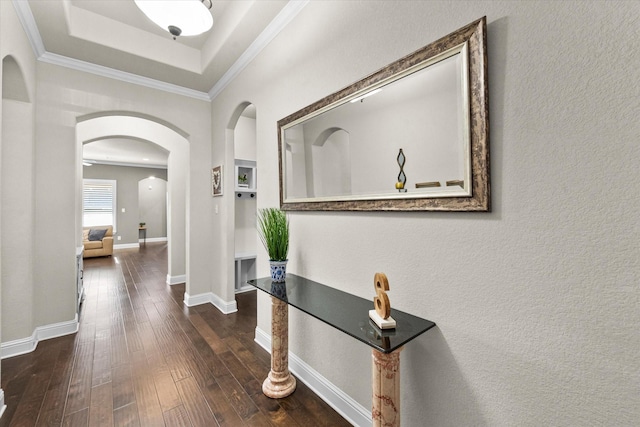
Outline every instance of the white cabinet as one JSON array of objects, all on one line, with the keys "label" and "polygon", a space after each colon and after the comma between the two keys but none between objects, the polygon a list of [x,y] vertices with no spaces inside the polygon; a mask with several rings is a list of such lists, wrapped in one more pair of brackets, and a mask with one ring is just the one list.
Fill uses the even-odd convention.
[{"label": "white cabinet", "polygon": [[255,198],[257,189],[256,176],[256,161],[236,159],[235,162],[235,192],[237,198]]}]

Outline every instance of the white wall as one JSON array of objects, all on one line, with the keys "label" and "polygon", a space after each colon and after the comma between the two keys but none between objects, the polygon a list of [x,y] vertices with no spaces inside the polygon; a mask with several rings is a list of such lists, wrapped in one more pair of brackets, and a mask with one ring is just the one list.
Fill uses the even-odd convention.
[{"label": "white wall", "polygon": [[[33,244],[34,196],[33,128],[34,108],[32,103],[35,84],[35,65],[27,39],[21,31],[11,4],[2,4],[3,11],[0,36],[6,40],[0,50],[0,58],[14,69],[3,71],[11,73],[3,76],[1,143],[2,159],[2,187],[0,200],[2,201],[2,283],[2,342],[29,335],[33,332]],[[26,87],[26,94],[14,89]]]},{"label": "white wall", "polygon": [[234,138],[235,158],[245,160],[256,160],[256,122],[255,118],[240,116],[238,119],[234,132]]},{"label": "white wall", "polygon": [[[236,195],[235,202],[235,210],[234,214],[235,234],[234,241],[235,253],[256,253],[257,236],[256,221],[257,199],[246,194],[239,198]],[[240,116],[234,130],[234,144],[235,158],[238,159],[255,161],[256,157],[256,119],[244,116]]]},{"label": "white wall", "polygon": [[146,178],[139,181],[138,190],[139,214],[138,222],[145,222],[146,234],[146,238],[154,238],[167,237],[167,181],[156,176],[154,179]]},{"label": "white wall", "polygon": [[[19,140],[20,144],[15,141],[9,146],[5,138],[15,137],[15,128],[4,131],[9,119],[16,119],[12,115],[19,111],[26,115],[13,124],[25,123],[25,119],[32,122],[34,109],[33,102],[35,95],[35,59],[28,41],[21,27],[11,2],[1,1],[0,6],[0,60],[4,60],[10,54],[20,69],[22,83],[26,89],[28,101],[32,104],[29,109],[14,104],[10,111],[5,112],[5,94],[0,86],[0,122],[0,159],[5,163],[4,154],[6,148],[11,147],[12,152],[29,163],[23,164],[22,175],[28,182],[23,188],[30,192],[21,197],[22,207],[28,206],[33,199],[34,172],[33,155],[34,144],[32,124],[30,129],[26,129]],[[0,285],[2,297],[12,295],[21,298],[32,298],[34,290],[32,274],[21,269],[33,262],[33,228],[23,236],[19,236],[20,242],[14,241],[15,235],[10,238],[0,233],[0,244],[7,249],[18,244],[21,250],[19,254],[11,255],[0,261]],[[32,332],[34,326],[32,302],[27,308],[15,303],[16,298],[6,300],[0,297],[0,316],[3,342],[22,335],[26,331]],[[17,218],[5,212],[8,202],[3,191],[0,195],[0,216],[3,224],[16,224]],[[22,322],[19,327],[14,323],[15,331],[5,327],[4,322],[7,318],[12,322]],[[22,219],[23,223],[28,222],[33,223],[34,215],[28,211]],[[6,188],[5,174],[3,169],[0,175],[0,188]],[[4,409],[4,393],[0,388],[0,414]],[[21,270],[25,276],[18,281],[9,281],[9,277],[16,277]],[[3,67],[0,67],[0,81],[4,81]]]},{"label": "white wall", "polygon": [[[224,150],[226,123],[237,104],[248,98],[256,105],[260,196],[258,208],[279,205],[276,121],[485,14],[488,18],[492,213],[291,213],[290,271],[369,299],[373,295],[372,278],[378,270],[388,274],[392,307],[435,321],[439,326],[407,345],[402,355],[402,406],[403,426],[634,425],[640,418],[638,352],[640,341],[638,225],[636,212],[640,205],[632,186],[639,178],[639,52],[636,45],[640,2],[588,2],[433,1],[427,2],[310,2],[294,20],[213,103],[213,148]],[[290,350],[367,408],[370,404],[370,349],[292,308],[290,323]],[[270,302],[259,293],[259,329],[270,331]],[[259,247],[258,275],[268,275],[266,253]]]},{"label": "white wall", "polygon": [[2,164],[1,195],[3,210],[0,222],[1,226],[2,242],[0,250],[3,268],[1,277],[2,285],[2,340],[6,342],[31,335],[33,331],[33,277],[34,213],[33,186],[34,182],[33,169],[33,107],[31,103],[3,99],[2,116],[3,123],[1,152]]}]

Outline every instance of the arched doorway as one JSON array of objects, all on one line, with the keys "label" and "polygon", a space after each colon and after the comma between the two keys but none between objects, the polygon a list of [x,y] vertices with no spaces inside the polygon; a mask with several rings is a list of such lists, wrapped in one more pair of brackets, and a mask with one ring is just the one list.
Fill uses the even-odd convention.
[{"label": "arched doorway", "polygon": [[[77,183],[80,188],[82,181],[82,144],[87,142],[106,138],[121,137],[142,140],[158,145],[169,152],[167,171],[169,176],[168,183],[167,221],[168,261],[167,284],[186,283],[188,293],[187,271],[188,247],[186,243],[188,234],[187,214],[189,201],[187,196],[189,192],[187,175],[189,170],[188,163],[189,144],[186,134],[179,129],[158,119],[137,114],[130,114],[119,112],[108,112],[79,118],[76,126],[77,160]],[[77,197],[76,224],[82,224],[81,211],[81,197]],[[77,241],[82,240],[78,234]],[[81,227],[77,226],[78,233]]]},{"label": "arched doorway", "polygon": [[246,279],[255,278],[256,271],[255,264],[257,249],[257,235],[256,228],[257,196],[256,127],[256,109],[254,105],[247,102],[238,106],[234,112],[228,124],[227,141],[227,150],[232,153],[233,161],[234,202],[230,207],[232,212],[229,230],[234,230],[227,249],[233,260],[232,271],[229,277],[235,278],[230,285],[230,292],[236,293],[254,289],[246,284]]}]

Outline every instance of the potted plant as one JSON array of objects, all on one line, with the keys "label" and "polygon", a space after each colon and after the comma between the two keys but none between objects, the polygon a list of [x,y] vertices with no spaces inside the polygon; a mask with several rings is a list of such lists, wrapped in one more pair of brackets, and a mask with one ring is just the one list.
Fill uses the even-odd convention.
[{"label": "potted plant", "polygon": [[261,240],[270,258],[270,268],[272,280],[277,283],[284,282],[286,277],[286,265],[288,260],[289,238],[289,222],[285,212],[277,208],[266,208],[258,210],[258,229]]}]

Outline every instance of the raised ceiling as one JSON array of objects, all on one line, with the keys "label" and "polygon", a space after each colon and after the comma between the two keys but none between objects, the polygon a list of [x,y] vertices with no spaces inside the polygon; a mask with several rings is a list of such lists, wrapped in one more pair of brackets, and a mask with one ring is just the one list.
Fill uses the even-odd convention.
[{"label": "raised ceiling", "polygon": [[251,47],[253,43],[266,36],[265,31],[275,34],[282,28],[278,21],[304,3],[284,0],[265,0],[245,1],[213,0],[212,14],[214,19],[213,29],[199,36],[173,38],[170,34],[153,24],[138,8],[132,0],[31,0],[24,2],[14,0],[17,4],[26,3],[33,17],[45,52],[51,57],[59,56],[158,81],[207,94]]},{"label": "raised ceiling", "polygon": [[[212,100],[306,4],[309,0],[213,0],[211,11],[214,20],[213,27],[209,32],[198,36],[173,38],[170,34],[153,24],[138,8],[132,0],[12,0],[39,60],[98,74],[204,100]],[[153,158],[155,149],[139,143],[130,145],[135,149],[129,162],[139,164],[141,158]],[[115,156],[114,147],[124,148],[122,140],[114,140],[112,148],[107,140],[93,147],[106,150],[101,154],[94,150],[95,161],[98,157]],[[127,163],[121,154],[117,162]]]}]

